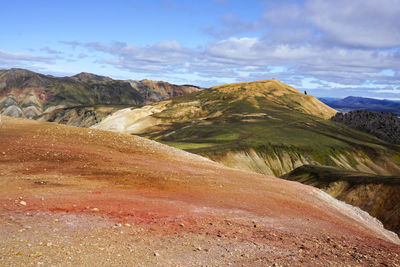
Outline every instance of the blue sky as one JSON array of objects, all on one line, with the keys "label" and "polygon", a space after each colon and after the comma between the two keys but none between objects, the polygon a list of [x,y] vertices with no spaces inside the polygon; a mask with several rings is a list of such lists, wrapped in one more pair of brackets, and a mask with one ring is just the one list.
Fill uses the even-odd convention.
[{"label": "blue sky", "polygon": [[0,68],[19,67],[57,76],[71,75],[84,71],[112,77],[118,79],[145,79],[162,80],[179,84],[193,84],[205,87],[226,83],[274,78],[317,96],[333,96],[341,97],[351,95],[395,99],[400,99],[400,0],[345,0],[241,1],[219,0],[188,1],[158,0],[136,1],[132,0],[96,1],[89,0],[73,1],[36,1],[2,0],[2,28],[0,36]]}]

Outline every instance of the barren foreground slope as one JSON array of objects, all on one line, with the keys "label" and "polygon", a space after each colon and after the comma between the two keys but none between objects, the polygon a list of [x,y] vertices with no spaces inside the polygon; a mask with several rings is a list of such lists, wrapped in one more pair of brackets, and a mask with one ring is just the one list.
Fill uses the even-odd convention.
[{"label": "barren foreground slope", "polygon": [[4,124],[0,132],[0,266],[39,265],[83,265],[196,266],[204,265],[215,266],[233,265],[237,266],[294,265],[392,265],[400,264],[400,249],[398,237],[385,230],[372,218],[365,213],[337,201],[317,189],[297,183],[243,171],[228,168],[203,158],[138,137],[98,130],[77,128],[48,123],[3,117]]}]

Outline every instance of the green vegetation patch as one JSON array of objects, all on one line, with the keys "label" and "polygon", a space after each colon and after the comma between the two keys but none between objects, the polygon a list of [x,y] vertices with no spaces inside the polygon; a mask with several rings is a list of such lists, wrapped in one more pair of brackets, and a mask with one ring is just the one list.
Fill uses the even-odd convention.
[{"label": "green vegetation patch", "polygon": [[212,143],[198,143],[180,142],[173,142],[161,141],[161,143],[171,146],[176,148],[185,150],[186,149],[194,149],[210,147],[216,145]]},{"label": "green vegetation patch", "polygon": [[[336,165],[334,159],[339,159],[339,155],[345,155],[349,163],[354,166],[357,164],[351,153],[363,153],[364,157],[373,160],[382,153],[396,155],[400,163],[400,155],[392,146],[377,138],[329,120],[325,120],[313,115],[303,113],[294,109],[302,105],[288,95],[280,96],[274,100],[270,95],[258,96],[247,95],[246,85],[241,85],[236,88],[213,88],[187,95],[177,97],[172,99],[169,108],[154,116],[170,119],[172,123],[169,129],[160,132],[146,133],[149,137],[179,148],[207,156],[221,155],[231,151],[247,151],[252,150],[278,157],[283,150],[309,156],[322,165]],[[190,103],[195,103],[196,112],[187,108]],[[275,89],[268,90],[271,95]]]}]

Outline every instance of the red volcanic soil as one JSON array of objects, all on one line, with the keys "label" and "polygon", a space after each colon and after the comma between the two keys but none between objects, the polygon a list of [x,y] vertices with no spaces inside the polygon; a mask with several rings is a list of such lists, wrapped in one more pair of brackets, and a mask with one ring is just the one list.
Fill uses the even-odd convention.
[{"label": "red volcanic soil", "polygon": [[49,123],[3,117],[3,125],[0,130],[0,266],[39,265],[101,265],[112,266],[129,265],[152,266],[213,266],[324,265],[400,265],[400,248],[397,236],[383,229],[380,224],[360,210],[339,202],[316,189],[296,183],[248,172],[231,169],[208,160],[146,139],[99,130],[78,128]]}]

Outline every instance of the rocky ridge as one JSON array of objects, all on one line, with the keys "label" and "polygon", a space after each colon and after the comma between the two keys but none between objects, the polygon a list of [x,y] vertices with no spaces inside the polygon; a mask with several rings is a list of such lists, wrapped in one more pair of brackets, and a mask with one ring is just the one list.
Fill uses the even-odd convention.
[{"label": "rocky ridge", "polygon": [[398,116],[394,113],[372,112],[360,110],[355,111],[351,111],[347,113],[338,113],[330,119],[336,122],[341,123],[361,131],[366,132],[375,136],[387,142],[399,145],[400,143],[400,120]]},{"label": "rocky ridge", "polygon": [[[74,125],[87,127],[98,122],[111,112],[127,106],[137,106],[200,90],[198,87],[173,85],[165,82],[155,82],[147,80],[139,81],[121,81],[89,73],[81,73],[71,77],[56,77],[41,74],[22,69],[12,69],[0,71],[0,113],[10,116],[70,123]],[[101,112],[105,108],[109,108],[107,112]],[[71,114],[71,108],[77,110]],[[84,124],[78,124],[81,120]],[[90,114],[92,118],[87,118]]]}]

